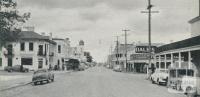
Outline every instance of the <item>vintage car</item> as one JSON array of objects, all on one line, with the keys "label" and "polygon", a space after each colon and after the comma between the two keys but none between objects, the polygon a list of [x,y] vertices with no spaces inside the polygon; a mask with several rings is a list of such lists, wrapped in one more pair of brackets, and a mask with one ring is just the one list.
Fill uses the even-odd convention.
[{"label": "vintage car", "polygon": [[122,69],[120,65],[115,65],[117,66],[114,66],[113,70],[117,72],[122,72]]},{"label": "vintage car", "polygon": [[53,83],[54,79],[54,74],[50,71],[46,69],[40,69],[36,71],[35,71],[33,75],[32,82],[35,84],[33,85],[37,85],[38,82],[40,82],[40,84],[44,82],[45,80],[48,84],[51,80]]},{"label": "vintage car", "polygon": [[168,86],[168,90],[170,90],[170,92],[183,93],[187,95],[187,97],[198,97],[196,96],[200,94],[199,78],[195,75],[197,75],[197,70],[194,66],[193,64],[192,67],[188,68],[187,65],[189,63],[183,62],[185,63],[182,63],[181,67],[179,67],[175,65],[169,68],[169,75]]},{"label": "vintage car", "polygon": [[3,69],[6,71],[11,72],[29,72],[29,69],[21,66],[22,65],[15,65],[13,66],[7,66]]},{"label": "vintage car", "polygon": [[163,84],[167,85],[169,75],[167,70],[156,69],[154,73],[152,74],[150,78],[152,82],[152,83],[156,83],[160,85]]},{"label": "vintage car", "polygon": [[197,78],[192,76],[193,75],[189,76],[186,76],[182,77],[181,84],[181,88],[182,92],[189,96],[189,95],[192,96],[192,94],[196,93],[197,85]]}]

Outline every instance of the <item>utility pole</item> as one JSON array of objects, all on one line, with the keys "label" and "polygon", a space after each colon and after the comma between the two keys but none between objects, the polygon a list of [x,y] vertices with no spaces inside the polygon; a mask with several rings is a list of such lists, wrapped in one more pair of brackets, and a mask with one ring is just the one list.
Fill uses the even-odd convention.
[{"label": "utility pole", "polygon": [[126,29],[121,31],[124,31],[125,35],[125,45],[124,43],[125,47],[125,67],[127,72],[127,31],[131,31]]},{"label": "utility pole", "polygon": [[149,64],[151,66],[152,61],[151,63],[151,58],[152,54],[151,56],[152,51],[151,46],[151,13],[158,13],[158,11],[153,11],[151,10],[153,6],[151,3],[151,0],[148,0],[148,4],[147,8],[148,12],[144,11],[141,12],[144,13],[148,13],[148,34],[149,48],[148,46],[149,50],[149,63],[147,67],[147,77],[149,73]]}]

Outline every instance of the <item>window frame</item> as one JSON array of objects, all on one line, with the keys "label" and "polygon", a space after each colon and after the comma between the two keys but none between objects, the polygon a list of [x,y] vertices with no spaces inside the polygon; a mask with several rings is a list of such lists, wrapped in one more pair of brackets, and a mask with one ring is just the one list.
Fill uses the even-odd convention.
[{"label": "window frame", "polygon": [[21,42],[20,45],[20,51],[25,51],[25,42]]},{"label": "window frame", "polygon": [[[29,42],[29,51],[34,51],[34,43],[33,42]],[[32,46],[32,49],[31,49],[31,46]],[[32,44],[32,45],[31,45]]]}]

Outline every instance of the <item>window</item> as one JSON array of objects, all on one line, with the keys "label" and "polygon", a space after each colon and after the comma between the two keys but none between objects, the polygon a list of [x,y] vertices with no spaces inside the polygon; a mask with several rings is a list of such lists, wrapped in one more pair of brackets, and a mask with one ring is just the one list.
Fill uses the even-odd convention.
[{"label": "window", "polygon": [[29,43],[29,51],[33,51],[34,46],[33,43]]},{"label": "window", "polygon": [[20,50],[23,51],[25,50],[25,43],[21,43],[20,46]]},{"label": "window", "polygon": [[0,58],[0,68],[2,65],[2,58]]},{"label": "window", "polygon": [[43,54],[43,45],[39,45],[39,49],[38,54],[41,55]]},{"label": "window", "polygon": [[161,68],[165,68],[165,63],[163,62],[161,62]]},{"label": "window", "polygon": [[61,53],[61,45],[58,45],[58,53]]},{"label": "window", "polygon": [[21,64],[24,65],[32,65],[32,58],[21,58]]}]

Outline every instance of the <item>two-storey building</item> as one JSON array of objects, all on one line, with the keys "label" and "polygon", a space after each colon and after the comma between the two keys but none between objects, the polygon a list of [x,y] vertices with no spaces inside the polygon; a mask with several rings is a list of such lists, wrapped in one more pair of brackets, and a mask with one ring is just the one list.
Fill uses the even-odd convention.
[{"label": "two-storey building", "polygon": [[70,52],[69,54],[70,48],[70,43],[69,38],[64,39],[58,38],[53,38],[52,40],[57,43],[56,44],[53,48],[52,46],[52,52],[54,52],[54,57],[49,61],[51,61],[53,66],[55,67],[56,65],[57,69],[62,69],[62,70],[66,69],[66,65],[68,61],[70,56],[69,57]]},{"label": "two-storey building", "polygon": [[19,37],[16,41],[8,43],[2,50],[2,68],[6,67],[7,66],[21,65],[30,69],[31,70],[36,70],[40,68],[50,68],[50,62],[49,60],[51,55],[50,52],[50,47],[51,45],[55,45],[57,44],[53,41],[47,36],[43,36],[35,32],[31,31],[23,31],[19,33]]}]

